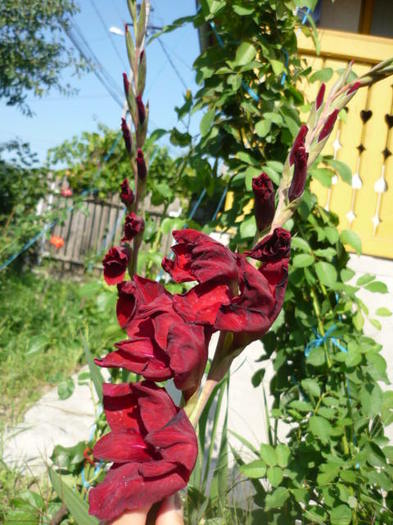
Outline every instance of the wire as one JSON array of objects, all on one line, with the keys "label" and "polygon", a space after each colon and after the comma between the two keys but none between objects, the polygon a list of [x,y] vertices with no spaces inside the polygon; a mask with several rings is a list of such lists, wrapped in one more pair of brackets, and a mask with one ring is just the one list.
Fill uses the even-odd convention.
[{"label": "wire", "polygon": [[[121,100],[118,96],[116,92],[114,92],[112,88],[102,76],[95,66],[91,69],[95,75],[100,82],[105,88],[110,95],[117,104],[122,108],[123,104]],[[92,63],[89,57],[88,57],[80,44],[70,28],[63,26],[65,32],[71,42],[81,55],[88,63]]]},{"label": "wire", "polygon": [[169,54],[160,38],[157,39],[167,59],[175,73],[185,90],[189,89],[185,82]]},{"label": "wire", "polygon": [[90,4],[91,4],[96,14],[99,19],[102,26],[106,35],[120,62],[125,71],[127,70],[127,66],[125,64],[124,60],[120,54],[115,44],[112,36],[108,29],[104,20],[98,8],[95,4],[93,0],[90,0]]}]

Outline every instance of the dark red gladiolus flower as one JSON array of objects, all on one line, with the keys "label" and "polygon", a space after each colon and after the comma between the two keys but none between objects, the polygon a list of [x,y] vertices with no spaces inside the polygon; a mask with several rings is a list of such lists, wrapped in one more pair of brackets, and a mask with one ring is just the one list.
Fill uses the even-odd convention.
[{"label": "dark red gladiolus flower", "polygon": [[220,309],[214,327],[219,330],[235,332],[234,348],[244,347],[254,339],[262,337],[270,328],[281,309],[283,302],[288,279],[288,259],[283,259],[276,263],[269,263],[257,270],[242,257],[242,279],[240,283],[240,294],[233,298],[230,305],[223,305]]},{"label": "dark red gladiolus flower", "polygon": [[129,82],[127,74],[123,72],[123,84],[126,97],[128,96],[129,92]]},{"label": "dark red gladiolus flower", "polygon": [[337,118],[339,111],[340,110],[336,109],[330,114],[325,123],[320,133],[318,138],[318,142],[320,142],[330,134],[333,128]]},{"label": "dark red gladiolus flower", "polygon": [[216,279],[228,281],[236,281],[238,277],[238,267],[237,256],[224,246],[207,235],[191,229],[184,229],[172,233],[177,243],[171,248],[175,255],[174,259],[164,258],[162,264],[165,271],[169,273],[176,282],[184,282],[196,280],[200,283],[205,282],[211,279]]},{"label": "dark red gladiolus flower", "polygon": [[112,247],[105,256],[103,260],[104,272],[104,278],[107,284],[112,285],[122,282],[127,268],[129,257],[128,249],[125,247]]},{"label": "dark red gladiolus flower", "polygon": [[124,232],[124,236],[121,241],[131,241],[137,235],[143,231],[145,226],[143,218],[138,216],[133,212],[132,212],[125,217]]},{"label": "dark red gladiolus flower", "polygon": [[138,113],[138,119],[140,124],[143,124],[145,120],[146,116],[146,112],[144,103],[143,103],[141,95],[137,95],[136,98],[137,107]]},{"label": "dark red gladiolus flower", "polygon": [[232,253],[229,249],[205,235],[193,230],[185,230],[173,233],[178,243],[172,249],[176,255],[174,260],[164,260],[163,265],[176,281],[196,280],[201,283],[182,296],[174,296],[173,301],[174,308],[188,323],[199,323],[210,326],[214,330],[224,330],[238,334],[236,341],[239,347],[266,333],[277,316],[281,308],[287,283],[290,240],[290,234],[285,230],[278,228],[256,247],[261,251],[247,253],[262,261],[262,267],[258,270],[246,261],[244,256]]},{"label": "dark red gladiolus flower", "polygon": [[258,230],[261,231],[265,230],[273,221],[275,210],[275,195],[272,181],[266,173],[261,173],[259,176],[252,179],[252,187],[254,194],[254,211]]},{"label": "dark red gladiolus flower", "polygon": [[90,513],[101,520],[113,520],[126,512],[148,507],[186,486],[197,457],[197,441],[195,432],[183,409],[176,407],[166,391],[149,382],[128,384],[103,384],[103,403],[105,412],[111,431],[100,439],[94,447],[94,454],[97,459],[114,462],[103,481],[91,490],[89,494]]},{"label": "dark red gladiolus flower", "polygon": [[125,118],[121,118],[121,128],[125,145],[126,147],[127,152],[130,154],[132,150],[132,141],[131,137],[130,130],[126,121]]},{"label": "dark red gladiolus flower", "polygon": [[147,169],[145,161],[143,152],[141,148],[138,148],[137,153],[136,159],[137,165],[137,169],[138,177],[143,180],[146,178],[147,174]]},{"label": "dark red gladiolus flower", "polygon": [[273,233],[267,236],[255,246],[252,250],[245,253],[246,255],[264,263],[274,263],[284,259],[289,259],[290,255],[290,248],[291,236],[289,232],[283,228],[276,228]]},{"label": "dark red gladiolus flower", "polygon": [[322,83],[319,90],[316,100],[316,110],[318,110],[322,104],[324,99],[326,88],[326,87],[325,83]]},{"label": "dark red gladiolus flower", "polygon": [[299,148],[300,147],[304,147],[305,142],[305,138],[307,134],[308,130],[307,126],[303,124],[300,128],[297,136],[292,147],[289,158],[289,164],[293,166],[295,159],[295,153]]},{"label": "dark red gladiolus flower", "polygon": [[125,328],[142,306],[144,306],[163,294],[169,295],[161,284],[151,280],[135,275],[132,281],[126,281],[118,284],[118,298],[116,310],[118,322],[121,328]]},{"label": "dark red gladiolus flower", "polygon": [[[123,307],[122,315],[120,320],[126,328],[129,338],[116,344],[117,350],[96,361],[97,365],[105,367],[120,367],[142,375],[147,379],[155,381],[161,381],[173,377],[176,387],[190,395],[195,391],[199,384],[205,368],[207,359],[207,348],[211,333],[202,326],[187,323],[173,308],[173,298],[169,293],[158,289],[154,290],[149,282],[149,290],[142,299],[140,295],[146,291],[137,290],[138,286],[144,289],[145,285],[139,278],[139,283],[135,289],[133,298],[135,305],[131,304],[128,311]],[[148,299],[149,292],[151,296],[158,295],[150,302],[143,304],[144,299]],[[126,321],[126,316],[130,312],[131,320]]]},{"label": "dark red gladiolus flower", "polygon": [[121,185],[121,189],[120,198],[121,200],[127,207],[132,205],[134,201],[134,194],[128,183],[128,179],[124,179]]},{"label": "dark red gladiolus flower", "polygon": [[309,156],[304,147],[299,147],[294,155],[294,172],[289,190],[288,191],[288,198],[290,202],[299,197],[303,194],[306,182],[307,176],[307,170],[308,156]]}]

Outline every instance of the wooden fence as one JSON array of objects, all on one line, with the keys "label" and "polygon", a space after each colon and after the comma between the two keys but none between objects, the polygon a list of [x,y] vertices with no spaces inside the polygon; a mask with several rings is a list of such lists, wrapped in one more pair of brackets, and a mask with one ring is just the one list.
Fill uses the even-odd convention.
[{"label": "wooden fence", "polygon": [[[71,209],[72,205],[72,199],[59,196],[54,198],[51,202],[46,203],[42,208],[52,208],[64,212],[64,218],[55,225],[51,232],[50,237],[42,241],[40,256],[62,262],[62,270],[67,270],[86,267],[100,269],[102,257],[110,247],[119,243],[122,235],[126,209],[119,199],[118,194],[103,200],[92,197],[88,197],[80,204]],[[149,213],[150,218],[158,223],[162,217],[162,209],[151,206],[147,201],[145,208]],[[163,252],[169,248],[170,236],[166,236],[162,239],[161,246]],[[57,237],[64,240],[63,246],[56,248],[50,241]],[[176,206],[170,208],[175,210]]]}]

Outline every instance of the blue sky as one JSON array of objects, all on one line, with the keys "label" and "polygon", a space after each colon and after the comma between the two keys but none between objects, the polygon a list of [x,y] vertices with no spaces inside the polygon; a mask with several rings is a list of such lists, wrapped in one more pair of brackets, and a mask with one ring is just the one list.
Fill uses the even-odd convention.
[{"label": "blue sky", "polygon": [[[94,131],[99,121],[113,128],[118,128],[122,111],[93,73],[86,74],[79,78],[72,76],[72,72],[67,70],[63,75],[64,83],[70,82],[78,91],[77,96],[65,97],[54,90],[42,99],[30,97],[28,101],[35,116],[26,118],[17,108],[7,106],[0,99],[0,143],[18,137],[30,143],[33,151],[37,153],[40,159],[44,160],[48,149],[83,131]],[[198,34],[190,23],[186,26],[162,37],[162,41],[184,83],[181,82],[157,41],[153,42],[147,49],[148,72],[145,97],[150,103],[150,130],[156,127],[169,128],[176,124],[178,118],[173,108],[182,103],[185,86],[194,91],[196,87],[192,64],[199,52]],[[125,21],[129,21],[126,0],[79,0],[80,12],[74,19],[88,43],[106,70],[113,78],[118,88],[122,93],[122,72],[128,69],[124,38],[109,33],[109,27],[114,26],[122,27]],[[152,0],[153,11],[151,17],[151,24],[161,26],[167,24],[175,19],[195,12],[195,0]],[[191,127],[195,130],[197,122]],[[101,19],[97,14],[96,9],[100,13]]]}]

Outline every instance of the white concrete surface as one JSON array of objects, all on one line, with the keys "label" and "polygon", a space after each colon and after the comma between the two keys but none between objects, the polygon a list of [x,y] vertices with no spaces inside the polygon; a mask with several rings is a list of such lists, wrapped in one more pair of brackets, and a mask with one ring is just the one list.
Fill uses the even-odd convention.
[{"label": "white concrete surface", "polygon": [[11,429],[7,429],[2,437],[3,441],[3,460],[9,465],[34,474],[38,474],[45,470],[55,445],[59,444],[68,447],[72,446],[84,439],[88,439],[94,422],[95,409],[90,387],[78,385],[77,380],[77,374],[74,378],[76,384],[75,391],[71,397],[63,401],[58,398],[57,388],[53,388],[46,394],[32,407],[26,413],[22,423]]},{"label": "white concrete surface", "polygon": [[[77,385],[72,397],[64,401],[58,400],[57,389],[52,390],[27,412],[21,425],[6,432],[4,443],[4,459],[8,464],[31,469],[36,472],[44,469],[55,445],[71,446],[83,439],[88,438],[94,421],[94,406],[89,388]],[[261,342],[254,342],[234,362],[232,370],[229,407],[229,428],[240,434],[255,445],[267,441],[263,395],[261,387],[255,389],[251,383],[252,374],[261,367],[262,363],[256,363],[262,352]],[[361,290],[360,296],[368,306],[371,314],[379,307],[385,306],[393,310],[393,262],[364,256],[352,256],[350,265],[357,273],[355,278],[366,273],[372,273],[387,284],[390,290],[390,294],[376,294]],[[379,331],[366,322],[365,331],[383,345],[383,354],[388,364],[388,375],[393,385],[393,317],[380,318],[383,330]],[[273,373],[271,364],[265,361],[266,372],[263,384],[267,393],[270,379]],[[237,448],[241,448],[239,442],[232,436],[231,441]],[[393,442],[393,430],[391,426],[387,432]],[[280,434],[283,438],[287,429],[282,425]],[[243,451],[246,460],[247,452]]]}]

